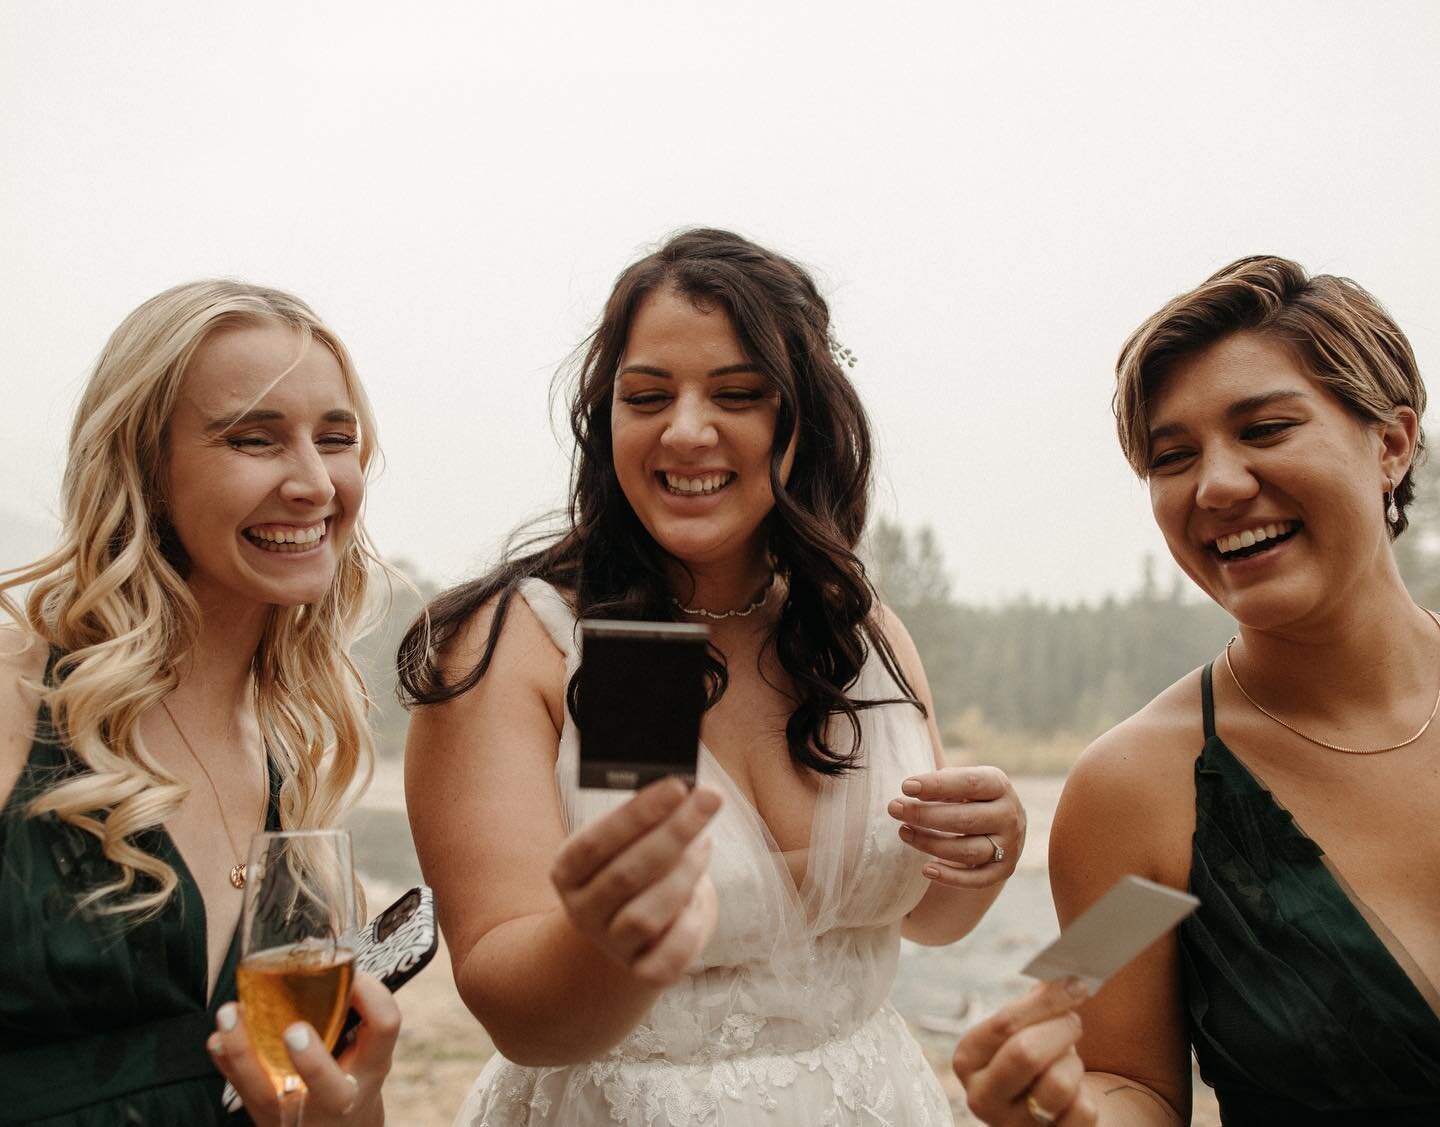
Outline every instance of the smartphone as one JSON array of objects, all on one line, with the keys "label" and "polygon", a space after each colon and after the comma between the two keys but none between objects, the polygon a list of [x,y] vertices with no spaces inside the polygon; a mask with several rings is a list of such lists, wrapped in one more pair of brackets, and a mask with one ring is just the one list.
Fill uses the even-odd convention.
[{"label": "smartphone", "polygon": [[706,701],[705,658],[709,632],[706,625],[585,619],[581,621],[581,662],[576,701],[580,737],[579,782],[583,788],[635,789],[663,776],[674,775],[694,786],[696,774],[701,720]]},{"label": "smartphone", "polygon": [[1072,976],[1085,980],[1092,994],[1109,978],[1194,911],[1201,902],[1194,896],[1131,874],[1121,878],[1099,900],[1067,926],[1059,937],[1028,963],[1020,973],[1047,981]]},{"label": "smartphone", "polygon": [[[438,937],[432,889],[422,885],[409,890],[361,929],[355,940],[353,963],[355,970],[375,976],[393,993],[417,974],[431,961],[437,949]],[[357,1011],[350,1008],[332,1054],[337,1056],[349,1045],[361,1020]],[[221,1096],[225,1111],[233,1113],[241,1109],[241,1101],[233,1086],[227,1082]]]}]

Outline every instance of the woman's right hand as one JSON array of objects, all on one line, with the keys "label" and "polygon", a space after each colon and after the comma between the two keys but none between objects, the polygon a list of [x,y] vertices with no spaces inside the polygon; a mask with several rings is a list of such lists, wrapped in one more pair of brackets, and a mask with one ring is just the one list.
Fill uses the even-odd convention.
[{"label": "woman's right hand", "polygon": [[663,988],[679,979],[715,930],[717,895],[707,872],[711,842],[700,835],[721,805],[721,795],[705,785],[689,790],[678,779],[666,778],[646,786],[624,805],[576,831],[564,842],[550,875],[574,928],[646,985]]},{"label": "woman's right hand", "polygon": [[990,1127],[1034,1127],[1038,1124],[1055,1124],[1059,1127],[1088,1127],[1098,1122],[1095,1103],[1080,1085],[1086,1069],[1076,1049],[1082,1027],[1075,1009],[1087,996],[1085,985],[1077,979],[1045,982],[975,1026],[959,1041],[953,1057],[953,1068],[966,1090],[969,1109]]}]

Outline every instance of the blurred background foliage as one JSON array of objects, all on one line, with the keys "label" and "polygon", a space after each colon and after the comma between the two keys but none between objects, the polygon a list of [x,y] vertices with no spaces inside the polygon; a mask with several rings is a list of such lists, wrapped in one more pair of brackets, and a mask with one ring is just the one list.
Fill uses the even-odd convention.
[{"label": "blurred background foliage", "polygon": [[[1233,621],[1175,571],[1162,583],[1155,559],[1144,561],[1136,590],[1095,604],[1054,604],[1025,596],[997,605],[972,605],[952,591],[944,559],[928,526],[911,530],[882,519],[873,526],[861,553],[877,589],[908,627],[924,662],[948,752],[958,761],[985,761],[1017,773],[1065,772],[1088,741],[1133,712],[1169,684],[1217,654],[1234,629]],[[401,636],[439,587],[406,560],[395,565],[414,585],[393,584],[391,602],[378,627],[358,643],[355,654],[376,704],[375,724],[381,756],[401,755],[407,716],[395,697],[394,655]],[[1419,492],[1411,508],[1411,528],[1394,545],[1406,583],[1422,606],[1440,609],[1440,495],[1433,489]]]}]

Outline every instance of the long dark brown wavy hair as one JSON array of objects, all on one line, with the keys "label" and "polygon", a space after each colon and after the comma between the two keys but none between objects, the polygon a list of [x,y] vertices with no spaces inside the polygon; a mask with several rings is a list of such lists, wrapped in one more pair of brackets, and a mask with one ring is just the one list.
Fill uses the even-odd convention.
[{"label": "long dark brown wavy hair", "polygon": [[[769,641],[792,685],[795,705],[785,729],[794,763],[830,775],[855,767],[860,750],[858,710],[885,703],[907,703],[923,711],[875,617],[876,596],[854,551],[865,526],[872,450],[868,422],[856,393],[830,351],[829,308],[804,268],[727,230],[697,229],[679,233],[619,275],[598,327],[583,344],[569,415],[574,440],[567,531],[521,539],[492,572],[441,593],[409,629],[398,650],[400,692],[407,705],[443,703],[471,689],[486,674],[518,583],[533,575],[571,593],[579,617],[669,621],[679,618],[664,571],[668,556],[641,525],[620,487],[613,465],[610,418],[613,389],[634,315],[647,294],[669,288],[706,310],[721,308],[729,315],[747,355],[772,383],[780,402],[769,464],[775,507],[767,519],[768,548],[788,591]],[[439,654],[471,616],[493,598],[497,603],[480,660],[460,677],[448,680]],[[847,698],[872,645],[897,687],[897,697],[869,700]],[[707,662],[708,708],[722,696],[728,683],[724,659],[712,645]],[[835,747],[827,736],[828,720],[845,715],[852,733],[848,748]],[[787,483],[779,476],[784,455],[797,428],[794,462]],[[566,696],[573,716],[577,706],[573,677]]]}]

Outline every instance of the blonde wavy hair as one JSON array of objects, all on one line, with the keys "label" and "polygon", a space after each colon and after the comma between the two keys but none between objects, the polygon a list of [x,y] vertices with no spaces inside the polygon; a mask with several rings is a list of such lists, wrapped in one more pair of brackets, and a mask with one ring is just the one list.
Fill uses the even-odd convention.
[{"label": "blonde wavy hair", "polygon": [[[29,816],[51,815],[96,837],[120,876],[91,890],[80,903],[103,913],[157,913],[179,884],[174,868],[136,845],[138,833],[160,826],[178,807],[189,790],[157,764],[140,738],[137,719],[171,692],[199,627],[199,611],[184,578],[189,565],[165,514],[166,433],[190,363],[203,340],[221,328],[278,323],[298,331],[302,349],[318,339],[336,356],[359,421],[360,460],[365,472],[378,452],[373,414],[347,350],[306,304],[286,292],[228,280],[202,280],[175,287],[148,300],[124,319],[102,351],[76,410],[62,490],[63,530],[58,548],[31,564],[0,575],[0,603],[22,629],[60,652],[50,683],[36,687],[49,708],[54,734],[86,770],[62,779],[29,802]],[[373,567],[383,569],[358,516],[329,590],[316,604],[271,608],[252,666],[254,701],[266,756],[280,780],[280,821],[287,830],[330,826],[370,780],[374,755],[365,688],[348,650],[366,619]],[[33,583],[22,610],[7,591]]]}]

